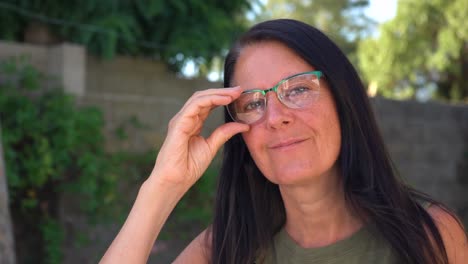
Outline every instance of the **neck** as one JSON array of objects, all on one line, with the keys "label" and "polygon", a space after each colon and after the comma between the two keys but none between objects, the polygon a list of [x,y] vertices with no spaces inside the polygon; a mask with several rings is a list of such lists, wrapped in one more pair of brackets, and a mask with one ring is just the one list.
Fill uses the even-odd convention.
[{"label": "neck", "polygon": [[296,243],[305,248],[309,248],[325,246],[346,238],[350,236],[362,227],[362,222],[360,219],[345,201],[343,186],[338,173],[331,174],[322,176],[311,183],[294,186],[279,186],[286,210],[286,231]]}]

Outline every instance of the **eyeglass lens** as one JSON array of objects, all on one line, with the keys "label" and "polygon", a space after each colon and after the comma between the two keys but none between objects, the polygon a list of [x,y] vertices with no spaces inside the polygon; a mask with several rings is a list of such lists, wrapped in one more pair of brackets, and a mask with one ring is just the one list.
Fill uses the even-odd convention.
[{"label": "eyeglass lens", "polygon": [[240,97],[233,102],[227,107],[230,115],[235,121],[244,123],[251,124],[261,119],[264,115],[267,103],[266,94],[270,91],[276,91],[278,99],[286,106],[294,109],[303,108],[311,105],[315,101],[319,94],[319,77],[313,73],[302,73],[282,81],[276,86],[270,89],[264,90],[247,90],[242,93]]}]

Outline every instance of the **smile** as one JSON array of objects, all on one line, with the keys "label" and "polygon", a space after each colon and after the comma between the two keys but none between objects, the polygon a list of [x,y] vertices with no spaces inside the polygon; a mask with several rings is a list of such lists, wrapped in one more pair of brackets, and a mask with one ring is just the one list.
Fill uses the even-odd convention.
[{"label": "smile", "polygon": [[271,149],[275,149],[277,150],[282,149],[286,149],[290,147],[293,147],[307,140],[305,139],[293,139],[289,140],[283,141],[277,144],[270,146]]}]

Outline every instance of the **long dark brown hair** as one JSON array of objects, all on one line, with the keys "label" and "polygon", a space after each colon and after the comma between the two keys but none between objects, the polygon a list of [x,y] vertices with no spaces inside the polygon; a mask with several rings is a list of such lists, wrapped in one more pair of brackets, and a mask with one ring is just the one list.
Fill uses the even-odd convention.
[{"label": "long dark brown hair", "polygon": [[[341,130],[342,144],[337,162],[340,168],[347,202],[364,215],[366,221],[375,223],[376,229],[388,242],[403,263],[427,263],[448,264],[448,259],[441,236],[432,218],[421,205],[421,200],[442,206],[428,196],[409,187],[397,176],[377,126],[371,106],[363,85],[356,71],[344,54],[328,37],[314,27],[295,20],[281,19],[263,22],[253,27],[236,42],[226,58],[224,72],[224,87],[230,87],[236,62],[243,47],[265,41],[277,41],[287,46],[311,65],[324,73],[336,104]],[[253,263],[255,259],[264,255],[272,243],[274,235],[282,228],[286,220],[285,210],[278,186],[268,181],[256,166],[241,136],[237,134],[225,144],[223,161],[218,184],[214,218],[211,230],[211,262],[219,264],[233,263]],[[225,113],[226,123],[233,120]]]}]

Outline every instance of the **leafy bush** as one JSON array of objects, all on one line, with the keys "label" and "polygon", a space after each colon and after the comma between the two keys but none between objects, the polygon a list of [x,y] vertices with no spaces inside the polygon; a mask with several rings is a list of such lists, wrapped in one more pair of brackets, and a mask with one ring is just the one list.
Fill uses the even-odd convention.
[{"label": "leafy bush", "polygon": [[20,261],[37,263],[38,259],[46,260],[46,263],[61,263],[61,252],[60,247],[64,236],[59,224],[59,214],[58,209],[60,195],[66,192],[73,192],[79,197],[81,209],[97,218],[111,212],[111,204],[115,201],[117,177],[116,169],[112,165],[112,161],[104,152],[102,127],[104,118],[96,108],[78,108],[73,97],[64,93],[62,89],[53,88],[50,81],[22,59],[12,59],[0,63],[0,116],[8,184],[10,205],[15,226],[15,235],[18,243],[17,252]]},{"label": "leafy bush", "polygon": [[52,0],[35,1],[27,0],[5,0],[1,2],[0,15],[0,38],[4,39],[21,41],[26,30],[33,24],[41,24],[50,30],[55,37],[59,40],[82,44],[93,54],[106,58],[110,58],[117,54],[136,55],[161,59],[178,70],[187,59],[193,59],[196,64],[203,64],[222,54],[232,41],[235,35],[243,31],[246,23],[244,12],[251,9],[251,0],[214,1],[194,0],[189,1],[107,0],[60,1]]}]

